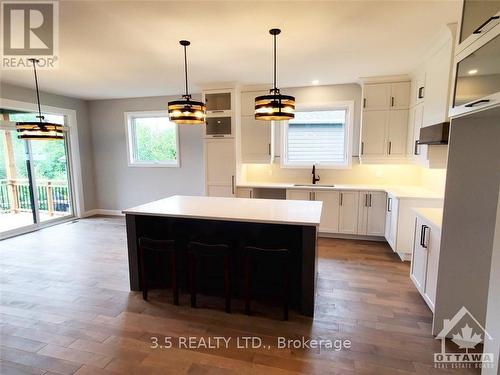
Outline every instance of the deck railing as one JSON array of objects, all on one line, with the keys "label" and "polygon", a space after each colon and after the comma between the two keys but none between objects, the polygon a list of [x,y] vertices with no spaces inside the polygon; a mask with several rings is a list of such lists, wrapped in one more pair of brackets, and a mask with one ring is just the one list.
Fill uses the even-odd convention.
[{"label": "deck railing", "polygon": [[[51,215],[66,213],[70,211],[70,199],[68,186],[65,181],[55,180],[37,180],[38,209]],[[31,211],[32,207],[30,195],[29,181],[26,179],[0,179],[0,212],[5,213],[13,213]]]}]

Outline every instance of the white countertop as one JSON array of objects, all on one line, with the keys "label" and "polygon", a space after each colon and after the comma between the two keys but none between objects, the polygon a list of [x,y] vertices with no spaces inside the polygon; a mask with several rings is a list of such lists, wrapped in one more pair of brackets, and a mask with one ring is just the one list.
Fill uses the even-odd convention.
[{"label": "white countertop", "polygon": [[407,185],[409,186],[401,185],[394,186],[390,185],[366,185],[362,184],[356,185],[350,185],[334,184],[334,187],[328,186],[323,186],[319,184],[315,186],[297,186],[291,183],[242,183],[237,185],[237,187],[246,188],[259,188],[282,189],[297,189],[302,190],[306,189],[323,190],[358,190],[362,191],[366,190],[375,191],[383,191],[393,195],[398,198],[403,199],[437,199],[442,200],[444,197],[440,194],[428,189],[417,186]]},{"label": "white countertop", "polygon": [[262,199],[230,198],[198,196],[180,196],[176,195],[122,211],[126,214],[203,219],[208,219],[229,221],[300,225],[319,226],[321,216],[322,202]]},{"label": "white countertop", "polygon": [[436,226],[440,231],[442,226],[443,210],[442,208],[414,208],[413,210],[415,211],[418,216],[420,216],[428,221],[435,226]]}]

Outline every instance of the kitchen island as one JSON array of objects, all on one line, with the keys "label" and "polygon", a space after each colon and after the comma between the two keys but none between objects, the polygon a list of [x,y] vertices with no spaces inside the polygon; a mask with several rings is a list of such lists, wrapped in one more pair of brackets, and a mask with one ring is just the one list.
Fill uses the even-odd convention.
[{"label": "kitchen island", "polygon": [[[186,244],[194,238],[213,235],[224,239],[233,246],[237,258],[236,269],[241,263],[243,247],[248,244],[255,245],[262,241],[266,243],[272,242],[288,249],[292,253],[291,273],[291,304],[304,315],[313,317],[315,291],[317,255],[317,236],[323,202],[298,201],[190,196],[173,196],[122,211],[126,216],[130,285],[131,290],[137,291],[141,290],[139,273],[140,269],[138,259],[138,239],[143,236],[155,239],[175,239],[181,255],[179,278],[181,286],[187,275],[187,269],[181,257],[187,252]],[[241,295],[241,281],[236,279],[233,294],[237,297]],[[274,283],[270,282],[263,291],[272,291]],[[234,276],[241,275],[242,271],[237,269]],[[269,278],[275,273],[270,266]],[[167,273],[169,268],[162,267]]]}]

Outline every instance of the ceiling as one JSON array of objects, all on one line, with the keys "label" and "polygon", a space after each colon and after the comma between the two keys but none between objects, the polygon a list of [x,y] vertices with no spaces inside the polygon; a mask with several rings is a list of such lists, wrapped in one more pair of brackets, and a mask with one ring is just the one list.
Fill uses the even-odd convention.
[{"label": "ceiling", "polygon": [[[134,97],[179,94],[183,92],[183,53],[178,43],[179,39],[188,39],[193,43],[188,49],[190,86],[192,92],[200,92],[203,87],[222,82],[238,82],[242,84],[264,84],[272,81],[272,39],[268,32],[271,27],[278,27],[283,30],[278,40],[279,87],[307,86],[317,79],[321,85],[355,82],[361,77],[407,73],[417,66],[425,48],[442,27],[451,22],[458,22],[461,1],[244,1],[217,2],[213,1],[60,1],[60,65],[58,70],[39,72],[41,90],[86,99]],[[2,71],[2,81],[30,87],[34,84],[31,71]]]}]

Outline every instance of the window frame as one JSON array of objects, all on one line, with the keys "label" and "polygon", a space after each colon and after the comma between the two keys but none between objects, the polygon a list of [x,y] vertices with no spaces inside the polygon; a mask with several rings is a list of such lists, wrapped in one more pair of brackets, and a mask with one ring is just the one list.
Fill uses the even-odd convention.
[{"label": "window frame", "polygon": [[[323,169],[352,169],[352,156],[354,112],[354,101],[337,101],[334,102],[311,104],[296,105],[296,112],[327,111],[342,110],[346,110],[346,118],[344,134],[345,163],[339,164],[335,163],[315,162],[316,167]],[[294,169],[309,169],[313,166],[311,162],[296,162],[290,163],[287,159],[288,152],[287,148],[288,132],[288,121],[282,125],[280,148],[281,153],[280,164],[281,168]]]},{"label": "window frame", "polygon": [[134,119],[139,118],[164,117],[168,117],[168,111],[164,110],[158,111],[142,111],[124,112],[126,133],[127,151],[127,159],[129,167],[168,167],[166,168],[175,167],[180,167],[180,152],[179,133],[178,124],[174,123],[175,140],[177,156],[175,161],[141,161],[135,160],[135,154],[136,146],[135,133],[133,129],[134,123]]}]

